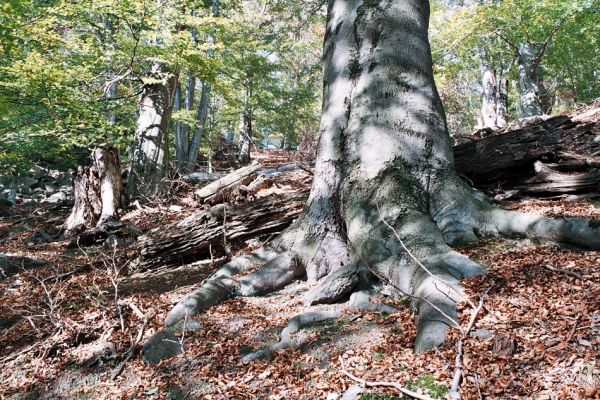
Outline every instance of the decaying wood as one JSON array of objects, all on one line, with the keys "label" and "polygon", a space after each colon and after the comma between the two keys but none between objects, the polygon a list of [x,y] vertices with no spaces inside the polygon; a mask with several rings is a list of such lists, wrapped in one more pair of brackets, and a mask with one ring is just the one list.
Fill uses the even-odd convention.
[{"label": "decaying wood", "polygon": [[208,210],[199,212],[175,224],[157,229],[142,237],[139,243],[140,254],[139,268],[143,270],[164,265],[181,265],[195,260],[221,256],[229,253],[232,247],[240,246],[245,241],[266,234],[274,233],[280,231],[289,225],[300,213],[304,206],[308,193],[304,191],[285,195],[275,195],[262,198],[250,203],[235,206],[226,204],[221,204],[214,206]]},{"label": "decaying wood", "polygon": [[227,195],[240,186],[252,182],[257,172],[260,168],[260,164],[255,162],[248,166],[239,169],[219,179],[200,189],[195,192],[197,198],[204,202],[215,203],[227,198]]},{"label": "decaying wood", "polygon": [[572,114],[537,120],[527,126],[502,133],[486,132],[478,132],[478,137],[454,146],[455,164],[458,172],[479,188],[487,191],[500,192],[495,198],[499,201],[521,195],[549,197],[548,196],[585,194],[596,193],[600,183],[600,143],[597,139],[600,134],[600,109],[593,105],[583,111],[578,111]]},{"label": "decaying wood", "polygon": [[209,173],[196,172],[181,176],[182,180],[187,183],[197,185],[206,185],[215,181],[221,178],[222,176],[217,174]]},{"label": "decaying wood", "polygon": [[91,165],[87,167],[79,167],[74,183],[74,190],[75,202],[70,215],[62,226],[65,233],[70,234],[78,230],[91,228],[116,217],[121,200],[123,190],[121,178],[121,170],[118,150],[112,146],[105,148],[96,148],[91,154]]},{"label": "decaying wood", "polygon": [[581,172],[560,172],[561,169],[572,169],[578,164],[566,162],[564,166],[559,163],[549,164],[545,164],[538,160],[534,164],[535,175],[531,177],[517,180],[508,183],[511,189],[524,194],[534,195],[539,194],[565,194],[597,191],[600,186],[600,168],[594,167],[588,168],[584,165],[579,165],[579,168],[588,170]]},{"label": "decaying wood", "polygon": [[594,138],[597,134],[597,124],[592,122],[578,121],[568,116],[557,116],[530,126],[501,134],[490,136],[460,144],[454,147],[455,165],[458,172],[471,180],[476,184],[487,183],[504,179],[512,179],[516,176],[527,175],[534,161],[539,160],[545,157],[549,159],[557,158],[561,152],[568,152],[591,155],[600,150],[600,142],[595,142]]}]

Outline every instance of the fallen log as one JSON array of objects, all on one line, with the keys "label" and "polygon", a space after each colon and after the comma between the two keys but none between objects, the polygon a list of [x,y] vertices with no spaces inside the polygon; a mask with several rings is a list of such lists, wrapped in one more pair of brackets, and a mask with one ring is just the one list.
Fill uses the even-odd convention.
[{"label": "fallen log", "polygon": [[261,165],[255,162],[248,166],[239,169],[211,183],[195,192],[197,198],[201,201],[213,204],[226,199],[228,195],[241,185],[245,185],[253,181],[256,175],[256,172],[260,169]]},{"label": "fallen log", "polygon": [[198,212],[179,222],[165,227],[160,227],[141,237],[138,246],[140,255],[137,268],[141,271],[166,265],[183,265],[197,260],[228,255],[233,249],[241,247],[245,241],[267,234],[279,232],[289,225],[301,212],[308,196],[307,190],[284,195],[273,195],[240,205],[219,204],[205,211]]},{"label": "fallen log", "polygon": [[222,176],[217,174],[209,173],[194,172],[194,173],[183,175],[182,178],[183,181],[189,184],[200,185],[206,185],[211,183],[221,178]]},{"label": "fallen log", "polygon": [[[540,161],[535,161],[534,166],[536,173],[533,177],[518,180],[509,183],[512,190],[518,190],[521,194],[538,195],[547,195],[566,194],[597,191],[600,187],[600,168],[591,168],[587,171],[583,172],[572,172],[568,173],[560,172],[561,164],[555,164],[551,165],[545,164]],[[569,168],[573,168],[573,164],[567,164]]]},{"label": "fallen log", "polygon": [[600,142],[593,140],[598,133],[598,122],[577,120],[569,116],[556,116],[536,124],[512,131],[479,139],[460,144],[454,147],[455,165],[458,172],[470,180],[476,185],[497,182],[503,179],[509,179],[513,180],[518,177],[529,176],[533,173],[533,162],[545,158],[549,161],[559,158],[559,153],[567,151],[572,153],[587,154],[591,155],[600,150]]}]

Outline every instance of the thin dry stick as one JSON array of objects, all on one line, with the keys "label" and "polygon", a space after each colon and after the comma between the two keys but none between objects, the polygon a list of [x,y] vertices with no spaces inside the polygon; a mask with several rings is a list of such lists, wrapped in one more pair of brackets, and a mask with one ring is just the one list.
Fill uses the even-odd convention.
[{"label": "thin dry stick", "polygon": [[460,399],[460,395],[458,391],[461,381],[463,365],[463,342],[473,328],[479,313],[483,307],[483,304],[487,291],[485,292],[481,298],[477,307],[472,310],[470,319],[466,327],[462,329],[461,336],[457,343],[457,352],[455,360],[455,370],[450,390],[450,395],[452,399]]},{"label": "thin dry stick", "polygon": [[146,327],[148,323],[148,319],[139,309],[135,304],[131,302],[121,301],[121,305],[128,305],[132,310],[137,317],[143,321],[142,325],[139,330],[136,338],[132,344],[125,359],[116,367],[111,376],[112,380],[116,379],[123,371],[126,364],[135,355],[137,348],[143,337],[144,332]]},{"label": "thin dry stick", "polygon": [[548,265],[543,265],[543,269],[544,268],[550,271],[565,274],[573,277],[577,279],[582,280],[584,279],[583,276],[573,271],[563,269],[555,267]]},{"label": "thin dry stick", "polygon": [[344,364],[342,357],[338,357],[342,367],[341,372],[348,377],[364,386],[369,387],[392,387],[396,389],[405,395],[421,400],[433,400],[432,398],[412,391],[395,382],[377,381],[367,381],[363,379],[357,377],[346,370]]}]

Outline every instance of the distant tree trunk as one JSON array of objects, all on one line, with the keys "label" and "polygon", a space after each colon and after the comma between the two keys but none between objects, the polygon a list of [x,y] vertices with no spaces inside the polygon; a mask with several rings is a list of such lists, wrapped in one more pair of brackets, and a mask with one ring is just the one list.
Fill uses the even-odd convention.
[{"label": "distant tree trunk", "polygon": [[[205,80],[202,85],[201,97],[196,120],[197,126],[191,141],[188,153],[187,162],[185,170],[189,172],[193,171],[196,167],[200,148],[206,125],[208,114],[211,90],[211,83],[207,80]],[[218,0],[211,0],[211,12],[213,17],[217,17],[219,14],[219,8],[220,6]],[[207,55],[210,59],[214,54],[214,50],[212,47],[215,43],[215,39],[213,35],[209,35],[207,41],[210,47],[207,52]]]},{"label": "distant tree trunk", "polygon": [[541,80],[538,78],[539,68],[536,62],[536,46],[529,43],[521,43],[518,47],[518,67],[521,113],[520,117],[524,118],[543,114],[542,106],[540,100],[538,82]]},{"label": "distant tree trunk", "polygon": [[504,128],[508,123],[508,79],[499,79],[498,84],[497,94],[496,125],[500,128]]},{"label": "distant tree trunk", "polygon": [[205,130],[208,113],[211,88],[210,82],[203,82],[199,106],[196,120],[197,126],[193,136],[189,150],[188,159],[186,167],[186,171],[190,172],[194,170],[197,164],[198,155],[204,131]]},{"label": "distant tree trunk", "polygon": [[162,73],[159,66],[155,65],[149,75],[149,83],[145,84],[141,95],[139,115],[136,130],[131,165],[127,183],[127,193],[130,199],[155,195],[160,191],[160,183],[167,171],[168,165],[168,133],[173,104],[176,79],[173,75]]},{"label": "distant tree trunk", "polygon": [[91,166],[87,167],[79,167],[74,186],[75,203],[69,216],[63,226],[63,230],[69,233],[81,228],[90,228],[99,225],[116,216],[121,202],[122,188],[121,170],[118,150],[112,147],[94,149],[92,153]]},{"label": "distant tree trunk", "polygon": [[252,96],[252,84],[251,75],[248,71],[247,75],[247,79],[244,91],[244,108],[241,115],[240,144],[240,148],[238,156],[238,163],[242,166],[249,164],[251,160],[251,148],[253,132],[252,119],[252,110],[250,104],[250,100]]},{"label": "distant tree trunk", "polygon": [[496,70],[484,59],[482,59],[482,65],[481,69],[482,75],[482,86],[483,90],[482,97],[482,108],[481,108],[483,123],[483,127],[497,128],[497,112],[498,104],[497,87]]},{"label": "distant tree trunk", "polygon": [[[175,152],[173,161],[174,165],[177,170],[181,170],[184,163],[186,159],[183,155],[187,149],[186,149],[184,137],[184,124],[178,121],[175,122],[174,142]],[[174,110],[176,113],[182,111],[182,105],[181,86],[180,82],[177,82],[174,103]]]},{"label": "distant tree trunk", "polygon": [[245,110],[242,114],[242,128],[240,134],[240,149],[238,157],[238,161],[241,166],[247,165],[251,162],[251,157],[252,131],[252,120],[251,111]]},{"label": "distant tree trunk", "polygon": [[537,79],[536,84],[538,91],[538,96],[543,114],[550,114],[552,110],[553,102],[552,97],[550,94],[550,86],[547,81],[545,81],[541,67],[538,67],[535,78]]},{"label": "distant tree trunk", "polygon": [[16,172],[14,172],[11,177],[9,191],[7,200],[12,204],[15,205],[16,203],[17,190],[19,174]]}]

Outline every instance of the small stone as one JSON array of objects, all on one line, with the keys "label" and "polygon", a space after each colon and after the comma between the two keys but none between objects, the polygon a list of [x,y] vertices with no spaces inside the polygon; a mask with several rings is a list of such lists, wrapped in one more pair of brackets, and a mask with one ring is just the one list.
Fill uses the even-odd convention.
[{"label": "small stone", "polygon": [[64,192],[60,191],[52,195],[45,199],[45,202],[54,204],[67,200],[67,196]]},{"label": "small stone", "polygon": [[471,331],[470,335],[473,337],[478,337],[483,339],[486,340],[493,338],[495,336],[493,332],[486,329],[476,329],[472,331]]},{"label": "small stone", "polygon": [[180,338],[175,335],[171,330],[161,330],[152,336],[144,345],[142,353],[142,360],[146,363],[154,365],[165,359],[174,357],[182,353],[184,349],[183,345],[179,342]]}]

